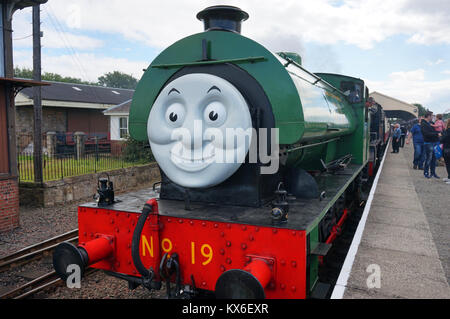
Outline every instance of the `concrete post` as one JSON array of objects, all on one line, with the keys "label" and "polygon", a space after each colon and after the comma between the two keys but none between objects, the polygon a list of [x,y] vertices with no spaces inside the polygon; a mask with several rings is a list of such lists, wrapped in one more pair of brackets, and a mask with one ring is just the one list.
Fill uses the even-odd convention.
[{"label": "concrete post", "polygon": [[77,160],[79,160],[84,156],[85,150],[85,134],[82,132],[75,132],[74,134],[75,138],[76,148],[76,154]]},{"label": "concrete post", "polygon": [[52,131],[50,131],[46,133],[47,153],[49,157],[54,157],[56,154],[56,132]]}]

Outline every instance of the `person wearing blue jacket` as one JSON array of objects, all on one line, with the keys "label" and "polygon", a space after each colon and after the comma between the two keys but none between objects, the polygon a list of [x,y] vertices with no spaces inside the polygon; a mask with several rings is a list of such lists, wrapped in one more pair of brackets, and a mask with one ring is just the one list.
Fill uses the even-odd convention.
[{"label": "person wearing blue jacket", "polygon": [[392,138],[392,143],[393,151],[390,153],[399,153],[399,151],[401,135],[400,125],[398,123],[394,125],[394,130]]},{"label": "person wearing blue jacket", "polygon": [[421,122],[421,130],[424,140],[425,159],[424,168],[424,175],[427,179],[433,177],[439,179],[439,176],[437,175],[435,170],[436,166],[436,158],[434,150],[434,146],[439,142],[439,137],[440,133],[435,130],[431,124],[432,115],[433,113],[429,110],[425,115]]},{"label": "person wearing blue jacket", "polygon": [[406,142],[408,145],[412,137],[413,140],[414,152],[413,166],[413,169],[418,169],[423,170],[424,161],[425,161],[424,141],[422,133],[420,124],[422,117],[419,117],[418,121],[413,125],[410,131],[410,133]]}]

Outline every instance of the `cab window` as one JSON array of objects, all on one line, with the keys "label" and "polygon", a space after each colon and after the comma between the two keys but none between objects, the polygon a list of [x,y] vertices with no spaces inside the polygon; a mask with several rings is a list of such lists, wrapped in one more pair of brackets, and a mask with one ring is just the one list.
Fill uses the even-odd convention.
[{"label": "cab window", "polygon": [[350,81],[344,81],[342,82],[341,83],[341,89],[344,93],[346,96],[349,103],[358,103],[362,102],[362,97],[363,93],[364,93],[360,84]]}]

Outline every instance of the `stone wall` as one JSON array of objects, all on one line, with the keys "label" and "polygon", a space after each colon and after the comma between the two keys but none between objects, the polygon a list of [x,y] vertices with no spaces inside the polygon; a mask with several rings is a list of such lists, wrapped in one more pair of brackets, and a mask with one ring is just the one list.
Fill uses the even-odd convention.
[{"label": "stone wall", "polygon": [[[97,180],[101,173],[70,177],[55,181],[45,182],[42,188],[33,183],[20,182],[20,204],[45,207],[50,207],[56,205],[84,199],[88,201],[92,200],[92,196],[97,193]],[[107,172],[114,185],[115,194],[129,191],[140,188],[150,187],[156,182],[160,181],[159,168],[155,162],[150,164],[114,170]]]},{"label": "stone wall", "polygon": [[[42,132],[45,133],[48,131],[60,131],[65,132],[67,129],[67,113],[66,109],[46,107],[43,107],[42,118]],[[33,134],[33,108],[30,106],[16,106],[16,133],[19,134]]]}]

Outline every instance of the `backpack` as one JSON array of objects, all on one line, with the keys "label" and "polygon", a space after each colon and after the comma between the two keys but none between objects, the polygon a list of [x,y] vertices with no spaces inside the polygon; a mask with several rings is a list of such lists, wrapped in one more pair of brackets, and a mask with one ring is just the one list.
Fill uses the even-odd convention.
[{"label": "backpack", "polygon": [[438,159],[442,157],[443,153],[442,146],[443,148],[442,144],[436,144],[434,147],[434,151],[436,159]]}]

